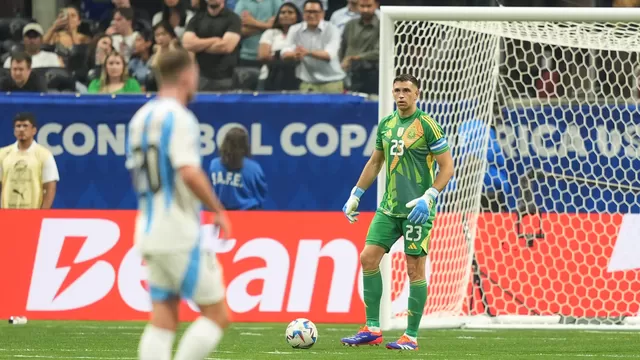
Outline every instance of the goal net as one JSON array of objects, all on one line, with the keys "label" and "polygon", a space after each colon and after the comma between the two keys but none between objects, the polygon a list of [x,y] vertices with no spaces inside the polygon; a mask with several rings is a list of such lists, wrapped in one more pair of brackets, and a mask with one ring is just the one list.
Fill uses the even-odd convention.
[{"label": "goal net", "polygon": [[[381,16],[380,117],[393,111],[392,78],[402,73],[414,74],[420,82],[419,106],[437,120],[447,133],[455,162],[455,177],[441,195],[430,248],[428,272],[429,294],[421,327],[511,327],[534,328],[573,326],[622,329],[640,327],[640,187],[640,113],[638,109],[640,65],[640,26],[629,21],[640,18],[638,9],[445,8],[383,7]],[[382,263],[386,280],[381,319],[383,328],[405,328],[409,286],[403,249],[399,241]],[[382,197],[384,174],[378,180],[378,195]]]}]

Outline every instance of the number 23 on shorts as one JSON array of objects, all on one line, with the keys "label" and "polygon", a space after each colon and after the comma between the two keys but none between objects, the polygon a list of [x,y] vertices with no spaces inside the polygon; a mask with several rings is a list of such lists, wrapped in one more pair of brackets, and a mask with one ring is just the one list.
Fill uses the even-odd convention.
[{"label": "number 23 on shorts", "polygon": [[418,225],[406,220],[403,224],[404,248],[405,254],[416,256],[427,255],[430,238],[431,226],[430,224]]}]

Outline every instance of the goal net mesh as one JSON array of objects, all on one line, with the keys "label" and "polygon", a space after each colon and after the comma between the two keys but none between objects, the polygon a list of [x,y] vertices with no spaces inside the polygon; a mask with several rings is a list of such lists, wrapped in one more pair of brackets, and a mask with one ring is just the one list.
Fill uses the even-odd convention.
[{"label": "goal net mesh", "polygon": [[[639,213],[640,117],[637,110],[640,33],[638,25],[629,23],[517,22],[458,21],[454,22],[394,21],[394,75],[409,73],[419,78],[421,94],[418,105],[442,125],[452,147],[456,171],[454,178],[441,196],[430,247],[428,272],[429,294],[422,326],[437,324],[439,319],[459,319],[476,315],[489,315],[521,323],[538,319],[555,324],[618,324],[639,313],[640,285],[640,226],[631,213]],[[409,287],[402,244],[398,241],[391,252],[391,315],[393,327],[405,327]],[[628,248],[618,248],[622,234],[637,231]],[[393,101],[383,94],[380,101]]]}]

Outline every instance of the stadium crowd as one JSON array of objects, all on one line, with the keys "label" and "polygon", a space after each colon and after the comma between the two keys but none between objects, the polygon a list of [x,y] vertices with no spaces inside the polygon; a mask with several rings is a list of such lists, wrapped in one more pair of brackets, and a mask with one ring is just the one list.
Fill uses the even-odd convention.
[{"label": "stadium crowd", "polygon": [[84,18],[78,7],[69,5],[61,9],[56,19],[48,29],[29,17],[0,18],[0,61],[3,65],[0,75],[0,91],[104,93],[114,94],[150,92],[158,88],[152,69],[158,58],[170,48],[183,47],[192,54],[200,65],[201,91],[294,91],[332,93],[348,91],[372,94],[377,92],[379,22],[377,17],[379,4],[378,0],[349,0],[343,2],[343,7],[327,14],[328,0],[201,0],[160,0],[163,9],[152,16],[145,9],[133,7],[130,0],[112,0],[113,7],[96,20]]}]

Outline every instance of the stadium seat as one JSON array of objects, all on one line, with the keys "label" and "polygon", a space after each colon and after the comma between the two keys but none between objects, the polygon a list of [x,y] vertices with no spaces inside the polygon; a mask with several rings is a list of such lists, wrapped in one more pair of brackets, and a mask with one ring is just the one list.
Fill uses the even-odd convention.
[{"label": "stadium seat", "polygon": [[258,83],[258,79],[260,74],[260,69],[251,67],[238,67],[234,69],[233,84],[234,82],[234,89],[240,90],[244,90],[255,91],[257,87]]},{"label": "stadium seat", "polygon": [[153,72],[151,72],[147,77],[145,83],[143,84],[145,88],[145,91],[149,92],[153,92],[157,91],[157,83]]},{"label": "stadium seat", "polygon": [[38,74],[44,78],[47,84],[47,88],[51,90],[55,90],[63,92],[66,91],[72,91],[72,92],[76,90],[75,81],[71,73],[68,69],[62,68],[50,67],[45,68],[37,68],[33,69],[34,73]]},{"label": "stadium seat", "polygon": [[6,39],[8,40],[4,40],[0,46],[2,49],[2,53],[6,52],[8,53],[16,51],[21,50],[22,46],[22,44],[11,39]]},{"label": "stadium seat", "polygon": [[0,18],[0,42],[12,38],[11,28],[10,25],[13,20],[12,18]]},{"label": "stadium seat", "polygon": [[67,67],[72,73],[75,79],[80,82],[86,83],[88,79],[88,70],[87,66],[89,53],[89,45],[76,45],[72,48],[67,60]]},{"label": "stadium seat", "polygon": [[96,67],[96,68],[91,69],[88,71],[87,78],[87,83],[89,83],[93,80],[95,79],[99,79],[101,74],[101,69],[100,67]]},{"label": "stadium seat", "polygon": [[10,70],[2,67],[0,67],[0,82],[5,78],[10,77]]},{"label": "stadium seat", "polygon": [[11,56],[11,52],[9,52],[2,54],[0,57],[0,67],[2,67],[4,66],[4,62]]},{"label": "stadium seat", "polygon": [[16,41],[22,41],[23,36],[22,32],[24,27],[29,23],[33,22],[35,20],[24,18],[15,18],[11,21],[10,26],[11,38]]},{"label": "stadium seat", "polygon": [[99,32],[99,26],[100,26],[99,22],[89,19],[83,19],[80,24],[78,30],[78,32],[87,36],[91,38],[96,34]]}]

